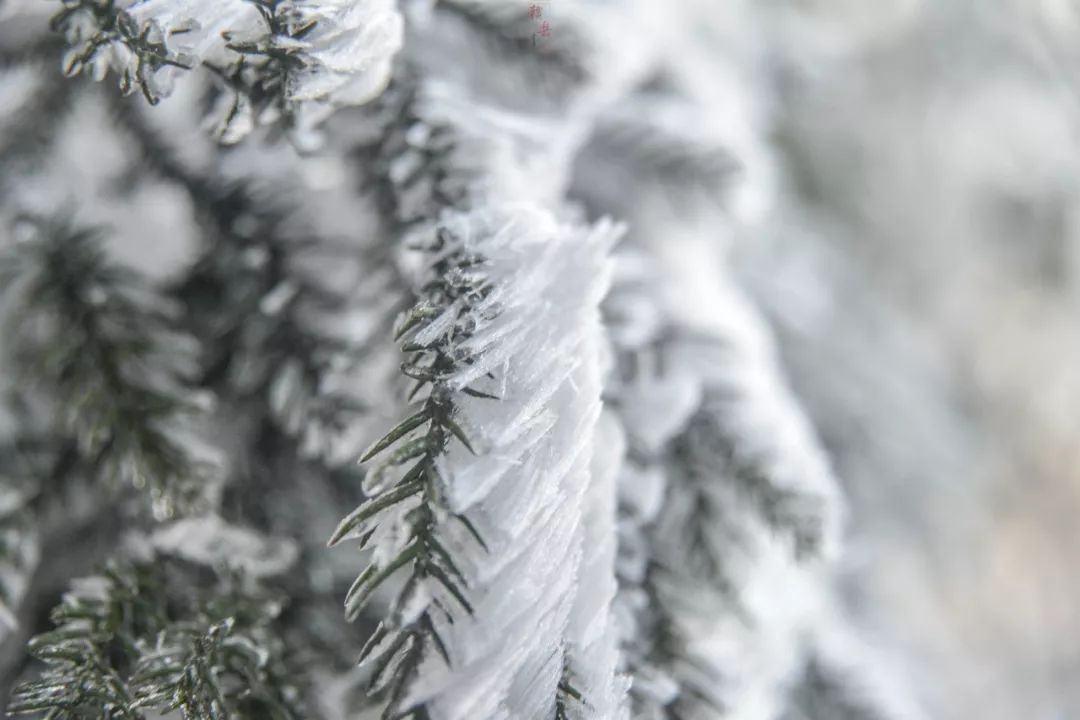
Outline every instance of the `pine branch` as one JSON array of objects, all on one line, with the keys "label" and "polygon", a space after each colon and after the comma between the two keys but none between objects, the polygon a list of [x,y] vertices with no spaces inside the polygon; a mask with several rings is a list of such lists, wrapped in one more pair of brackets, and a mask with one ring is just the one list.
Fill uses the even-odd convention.
[{"label": "pine branch", "polygon": [[14,714],[45,712],[51,718],[99,717],[102,712],[122,720],[144,720],[147,712],[164,713],[179,709],[186,720],[207,720],[214,718],[297,720],[303,717],[284,646],[275,627],[281,600],[248,582],[229,576],[219,576],[209,585],[197,586],[184,564],[160,557],[148,561],[110,565],[101,576],[77,582],[52,614],[56,629],[32,639],[29,650],[47,666],[40,678],[17,687],[9,711]]},{"label": "pine branch", "polygon": [[683,449],[700,458],[715,473],[719,468],[742,499],[748,502],[773,532],[789,540],[797,560],[829,555],[836,545],[843,508],[827,458],[802,412],[785,385],[761,318],[731,289],[729,320],[731,326],[705,339],[695,333],[682,333],[686,356],[694,354],[705,388],[695,432],[685,439],[694,446]]},{"label": "pine branch", "polygon": [[[595,310],[607,278],[603,256],[610,238],[610,225],[587,230],[558,224],[545,203],[556,194],[533,183],[530,197],[515,196],[516,189],[529,186],[531,165],[564,158],[561,142],[554,153],[539,140],[544,128],[558,129],[556,122],[479,105],[456,73],[442,88],[439,73],[418,67],[419,82],[406,77],[384,97],[385,131],[359,152],[374,159],[372,173],[389,228],[410,238],[435,236],[436,262],[423,263],[425,274],[450,281],[496,272],[491,292],[463,304],[469,312],[426,300],[427,286],[419,292],[420,301],[400,322],[406,352],[429,354],[401,367],[425,400],[438,399],[444,388],[452,391],[450,420],[471,430],[468,436],[447,422],[444,428],[459,439],[484,441],[474,458],[463,441],[438,456],[435,496],[447,494],[445,512],[466,509],[500,543],[489,542],[491,557],[475,558],[458,542],[445,542],[463,578],[476,578],[464,599],[477,610],[476,620],[439,626],[435,650],[444,661],[424,662],[415,639],[377,632],[367,649],[386,648],[387,661],[373,668],[376,689],[408,667],[413,708],[448,718],[481,717],[500,712],[532,717],[555,708],[564,636],[579,591],[574,572],[581,560],[581,498],[587,490],[593,428],[599,408],[599,369]],[[415,547],[408,530],[394,532],[364,525],[372,513],[385,515],[395,529],[430,498],[414,493],[410,466],[427,456],[426,414],[410,418],[379,447],[393,471],[386,478],[375,468],[368,478],[393,507],[363,506],[343,529],[374,549],[375,564],[358,580],[361,587],[386,577],[379,572]],[[438,261],[463,246],[476,254],[484,268],[446,266]],[[505,607],[516,581],[543,587],[544,591]],[[440,603],[417,600],[417,607],[462,608],[454,593],[440,586]],[[618,701],[612,671],[597,688]],[[474,438],[472,417],[483,418],[485,437]],[[513,691],[525,681],[536,685],[524,698]],[[483,632],[490,623],[501,630]],[[450,226],[460,237],[447,237]]]},{"label": "pine branch", "polygon": [[[114,0],[66,0],[65,7],[52,17],[51,28],[64,33],[70,48],[64,60],[64,73],[73,76],[88,68],[99,81],[111,70],[118,73],[120,90],[126,95],[138,89],[152,106],[170,93],[171,71],[204,68],[217,78],[225,93],[219,105],[216,137],[231,145],[246,136],[258,123],[279,122],[304,147],[312,143],[305,135],[337,105],[361,104],[379,93],[388,78],[390,59],[401,45],[402,21],[395,8],[370,6],[362,13],[337,0],[303,3],[288,0],[217,0],[213,3],[191,2],[189,6],[155,0],[125,6]],[[358,37],[371,27],[378,31],[368,33],[369,47],[361,48],[342,40],[352,34]]]},{"label": "pine branch", "polygon": [[295,706],[296,690],[288,686],[281,668],[267,668],[266,638],[237,627],[237,619],[231,616],[208,625],[206,621],[193,625],[177,626],[158,633],[153,644],[139,660],[130,681],[136,706],[167,712],[180,709],[185,720],[234,717],[267,718],[271,720],[297,720],[300,716]]},{"label": "pine branch", "polygon": [[[378,275],[388,264],[363,248],[355,249],[338,240],[296,233],[302,219],[302,201],[260,187],[254,179],[225,181],[187,167],[166,140],[129,104],[113,96],[114,115],[142,151],[146,166],[161,178],[177,185],[190,198],[205,239],[205,250],[173,290],[186,309],[186,322],[208,351],[200,384],[213,388],[221,397],[261,407],[287,437],[301,444],[303,454],[328,458],[332,440],[344,433],[368,408],[357,395],[335,381],[368,358],[371,348],[360,341],[336,335],[327,325],[340,315],[345,316],[359,307],[376,309],[385,302]],[[325,288],[313,272],[302,270],[305,261],[334,261],[340,255],[350,262],[371,261],[371,287],[359,287],[348,295]],[[384,326],[371,329],[372,336],[389,329],[392,313],[378,316]]]},{"label": "pine branch", "polygon": [[720,714],[722,707],[709,682],[710,670],[694,653],[688,635],[679,621],[688,612],[705,608],[714,618],[737,601],[725,559],[730,533],[724,498],[714,491],[720,469],[695,453],[695,412],[700,402],[697,386],[673,367],[671,355],[675,338],[662,314],[658,320],[654,309],[660,300],[655,275],[644,257],[629,251],[616,256],[624,268],[623,278],[605,301],[604,312],[616,349],[616,371],[609,377],[606,394],[627,430],[628,444],[619,479],[620,523],[617,603],[629,619],[622,636],[625,668],[631,676],[630,699],[632,717],[648,720],[671,720]]},{"label": "pine branch", "polygon": [[15,417],[20,421],[11,438],[0,444],[0,708],[6,707],[17,669],[25,657],[25,646],[41,608],[43,598],[55,598],[75,573],[84,572],[86,565],[99,556],[103,544],[97,540],[115,527],[115,518],[109,517],[104,498],[86,496],[87,487],[79,476],[76,444],[72,439],[41,432],[34,408],[17,389],[11,388],[9,401],[0,410],[0,425]]},{"label": "pine branch", "polygon": [[300,123],[301,101],[297,97],[304,94],[301,88],[303,74],[312,63],[304,48],[304,40],[315,28],[317,20],[305,13],[303,7],[279,0],[246,0],[254,5],[266,26],[266,33],[256,41],[246,40],[228,32],[224,33],[227,48],[235,53],[236,59],[224,67],[210,63],[205,64],[226,92],[214,133],[222,143],[231,144],[243,139],[251,130],[258,118],[277,116],[286,130],[297,130]]},{"label": "pine branch", "polygon": [[[435,257],[429,282],[421,289],[419,303],[402,317],[396,334],[408,356],[401,369],[416,382],[412,395],[428,389],[419,410],[381,438],[360,458],[363,463],[383,455],[384,460],[370,468],[364,482],[370,498],[342,521],[330,540],[331,546],[350,538],[360,538],[363,548],[380,528],[395,527],[406,539],[392,557],[375,556],[350,589],[345,601],[347,618],[355,619],[376,590],[399,571],[405,570],[407,578],[397,597],[391,617],[382,622],[361,655],[361,661],[373,664],[372,690],[388,696],[384,717],[425,717],[426,709],[401,707],[409,687],[425,657],[436,650],[447,664],[451,661],[431,604],[432,593],[445,594],[447,602],[435,602],[450,622],[459,612],[472,613],[465,578],[440,536],[448,512],[443,499],[445,482],[438,463],[454,440],[473,453],[474,449],[456,419],[454,373],[472,362],[469,356],[453,350],[476,329],[473,309],[492,290],[483,273],[483,259],[462,249],[448,231],[441,230],[432,246],[423,249]],[[465,515],[448,514],[471,533],[482,547],[483,541]]]},{"label": "pine branch", "polygon": [[731,546],[746,542],[731,526],[736,521],[727,507],[733,497],[720,498],[706,483],[716,477],[686,472],[679,463],[687,460],[676,451],[668,457],[665,472],[678,491],[670,491],[656,518],[649,522],[644,534],[648,544],[644,576],[640,580],[625,576],[620,578],[623,593],[640,592],[645,601],[636,611],[637,632],[625,640],[627,666],[635,680],[630,692],[635,717],[677,720],[721,713],[724,708],[716,668],[693,648],[693,621],[709,624],[724,615],[734,615],[745,620],[745,611],[729,567]]},{"label": "pine branch", "polygon": [[[707,659],[699,657],[692,648],[692,639],[680,622],[686,609],[680,612],[681,603],[687,599],[679,596],[686,588],[686,578],[674,579],[671,568],[653,565],[641,585],[648,600],[648,611],[642,615],[636,636],[627,648],[627,667],[635,679],[630,694],[633,717],[675,720],[723,714],[724,707],[714,670]],[[712,617],[718,616],[723,610],[723,600],[711,608]],[[730,597],[732,591],[723,589],[723,597]]]},{"label": "pine branch", "polygon": [[[51,28],[64,34],[70,47],[63,61],[64,73],[70,76],[77,75],[88,67],[99,81],[111,67],[120,73],[120,88],[126,94],[139,90],[150,104],[157,104],[166,92],[158,73],[168,67],[191,69],[197,62],[196,58],[167,46],[171,33],[152,20],[140,22],[115,0],[67,0],[63,9],[57,12],[50,21]],[[185,32],[191,28],[181,28],[171,32]]]},{"label": "pine branch", "polygon": [[[359,397],[344,387],[335,387],[335,376],[346,373],[367,358],[370,348],[359,341],[340,337],[321,327],[326,319],[346,314],[355,304],[369,300],[359,288],[354,299],[326,290],[295,266],[306,259],[336,252],[332,244],[324,239],[291,237],[288,228],[290,208],[241,183],[226,189],[211,184],[193,189],[207,194],[204,216],[212,242],[178,289],[198,337],[205,337],[214,354],[206,358],[204,382],[242,400],[256,400],[286,435],[301,442],[309,454],[328,455],[330,441],[348,429],[367,409]],[[248,224],[235,222],[244,217]]]},{"label": "pine branch", "polygon": [[[462,576],[484,578],[481,586],[469,585],[466,600],[477,609],[477,620],[439,629],[445,660],[456,660],[459,647],[471,661],[465,668],[436,661],[415,669],[420,682],[409,683],[436,715],[462,718],[506,708],[529,717],[555,706],[559,667],[554,667],[578,589],[570,569],[580,562],[580,497],[585,491],[599,388],[593,314],[607,276],[603,258],[611,226],[587,230],[559,225],[537,198],[551,194],[542,186],[528,202],[512,193],[528,184],[529,159],[540,165],[542,120],[504,112],[501,108],[470,108],[468,89],[446,87],[444,95],[404,74],[381,102],[385,131],[357,153],[373,160],[371,172],[389,229],[410,238],[437,235],[435,249],[447,256],[463,245],[498,272],[498,290],[477,299],[467,315],[424,298],[402,318],[406,352],[435,351],[450,331],[449,358],[465,360],[459,366],[433,358],[403,364],[402,372],[415,381],[414,392],[437,397],[443,385],[454,391],[455,424],[472,428],[471,416],[483,417],[488,436],[475,459],[459,448],[446,454],[447,478],[439,483],[451,507],[474,509],[485,531],[504,538],[488,559],[475,558],[458,543],[445,543],[462,554]],[[547,591],[518,604],[513,612],[519,620],[496,634],[473,631],[477,623],[501,623],[510,611],[501,604],[514,579],[543,585]],[[424,436],[405,430],[389,460],[407,462],[424,452]],[[388,532],[366,538],[378,556],[409,549]],[[544,689],[519,698],[512,691],[524,673],[539,673],[534,682]],[[423,269],[436,278],[473,271],[435,263]],[[527,530],[515,524],[528,506],[537,519]],[[412,497],[399,503],[401,516],[423,501]],[[484,403],[493,395],[502,399],[512,393],[514,402]],[[554,558],[563,558],[563,574],[553,571]],[[443,605],[461,607],[448,591]],[[484,566],[504,569],[490,577],[483,572]],[[543,472],[538,457],[548,457],[550,470]],[[379,636],[374,642],[396,648],[390,639]],[[482,682],[475,666],[487,667]],[[454,323],[465,320],[459,337]],[[601,686],[607,706],[608,683]],[[453,226],[458,238],[444,235]],[[538,357],[554,358],[545,367]]]},{"label": "pine branch", "polygon": [[101,247],[101,230],[79,228],[66,219],[28,219],[22,222],[20,231],[27,237],[3,263],[4,288],[17,293],[18,318],[14,330],[19,341],[18,363],[25,378],[43,388],[56,405],[57,426],[76,437],[81,461],[107,486],[130,485],[148,493],[155,517],[162,519],[201,507],[217,471],[212,462],[200,456],[184,435],[184,417],[203,412],[205,403],[185,378],[184,356],[189,354],[187,340],[176,332],[172,310],[131,271],[109,262]]},{"label": "pine branch", "polygon": [[[727,701],[723,693],[723,666],[697,649],[694,628],[707,626],[721,616],[731,616],[747,626],[754,621],[740,594],[740,579],[731,567],[738,554],[755,553],[754,520],[768,522],[776,532],[794,532],[785,516],[768,517],[768,505],[755,501],[730,463],[730,437],[721,432],[714,408],[706,398],[701,408],[690,418],[684,430],[671,440],[659,464],[670,486],[657,515],[645,524],[647,568],[640,582],[632,577],[623,577],[623,593],[642,592],[647,600],[637,612],[638,631],[627,643],[628,668],[640,680],[630,689],[636,717],[678,720],[723,713]],[[763,514],[748,516],[747,499]]]},{"label": "pine branch", "polygon": [[[114,551],[121,538],[121,515],[107,497],[96,495],[87,496],[85,487],[71,477],[76,459],[68,447],[52,449],[42,446],[42,464],[49,466],[38,471],[35,464],[33,480],[42,482],[42,488],[27,507],[27,516],[35,524],[32,529],[40,544],[41,557],[12,610],[16,624],[7,631],[0,646],[0,708],[7,708],[15,684],[34,663],[26,650],[27,643],[48,617],[42,613],[52,606],[68,587],[72,579],[87,573],[87,567],[96,567]],[[24,538],[19,542],[29,542],[32,538]]]},{"label": "pine branch", "polygon": [[725,686],[724,679],[739,672],[725,666],[727,655],[710,652],[708,641],[699,636],[703,627],[719,627],[719,617],[752,639],[757,608],[746,605],[741,588],[773,535],[789,544],[796,559],[821,555],[834,538],[836,510],[831,475],[797,408],[785,392],[758,319],[731,291],[718,293],[716,306],[726,309],[717,327],[693,331],[680,327],[674,314],[652,320],[648,334],[633,328],[642,298],[657,292],[658,279],[651,267],[636,284],[614,293],[609,310],[623,357],[610,391],[629,430],[631,459],[623,478],[625,554],[620,573],[620,598],[637,624],[624,640],[629,669],[637,680],[630,690],[636,714],[650,719],[708,716],[740,701],[738,685]]},{"label": "pine branch", "polygon": [[33,638],[29,651],[50,666],[41,678],[16,688],[9,712],[16,714],[50,711],[58,718],[75,718],[105,709],[119,718],[134,720],[142,718],[124,681],[124,676],[137,656],[136,641],[144,633],[158,631],[166,622],[160,611],[165,603],[158,578],[148,573],[127,573],[117,568],[110,568],[96,584],[88,582],[76,587],[54,611],[52,618],[58,629]]}]

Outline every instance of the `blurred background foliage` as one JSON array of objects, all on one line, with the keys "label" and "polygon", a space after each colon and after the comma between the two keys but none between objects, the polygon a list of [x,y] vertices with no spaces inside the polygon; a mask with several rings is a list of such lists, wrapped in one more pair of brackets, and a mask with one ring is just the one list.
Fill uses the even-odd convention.
[{"label": "blurred background foliage", "polygon": [[1080,542],[1075,516],[1080,507],[1080,158],[1080,4],[1069,0],[794,0],[771,3],[766,32],[776,79],[775,140],[786,175],[787,219],[776,219],[772,240],[742,264],[751,284],[777,317],[793,382],[830,445],[853,505],[850,596],[870,633],[895,650],[931,718],[1074,718],[1080,710],[1080,576],[1076,571]]}]

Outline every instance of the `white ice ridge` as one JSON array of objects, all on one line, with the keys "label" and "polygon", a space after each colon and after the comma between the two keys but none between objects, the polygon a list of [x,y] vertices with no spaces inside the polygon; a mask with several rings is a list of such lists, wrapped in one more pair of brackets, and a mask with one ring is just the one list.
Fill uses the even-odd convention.
[{"label": "white ice ridge", "polygon": [[407,703],[425,702],[436,720],[552,717],[558,684],[565,668],[567,643],[600,663],[581,677],[598,708],[618,704],[622,688],[615,682],[604,598],[614,592],[603,577],[589,579],[585,598],[578,572],[611,565],[612,549],[594,545],[585,552],[584,512],[603,526],[611,528],[614,498],[609,473],[600,479],[606,490],[593,485],[594,436],[601,407],[602,335],[598,306],[610,280],[608,253],[616,232],[606,221],[590,227],[559,224],[549,212],[520,204],[444,216],[442,223],[468,253],[482,256],[492,291],[470,311],[478,323],[466,350],[474,362],[462,366],[450,384],[459,389],[482,381],[499,399],[476,398],[455,392],[460,422],[478,454],[454,445],[441,468],[448,484],[447,500],[452,512],[467,512],[490,549],[484,553],[469,537],[447,538],[452,555],[461,558],[475,615],[446,628],[444,635],[452,666],[429,657]]}]

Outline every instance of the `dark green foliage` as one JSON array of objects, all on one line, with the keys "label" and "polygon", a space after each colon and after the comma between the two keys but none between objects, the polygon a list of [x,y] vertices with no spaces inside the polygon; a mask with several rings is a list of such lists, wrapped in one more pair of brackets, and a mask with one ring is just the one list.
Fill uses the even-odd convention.
[{"label": "dark green foliage", "polygon": [[159,556],[142,562],[110,565],[102,575],[77,582],[51,616],[57,628],[32,639],[29,651],[47,666],[39,678],[16,688],[9,710],[11,714],[44,713],[49,720],[73,720],[81,718],[144,719],[147,711],[162,713],[179,709],[186,720],[297,720],[301,717],[300,698],[276,623],[282,606],[279,598],[238,577],[225,574],[208,579],[181,562]]},{"label": "dark green foliage", "polygon": [[181,419],[203,410],[200,397],[186,381],[185,356],[190,356],[190,341],[176,333],[173,308],[145,286],[134,272],[109,262],[102,248],[100,229],[79,227],[66,219],[23,219],[16,232],[25,236],[0,264],[0,287],[16,294],[15,328],[18,366],[25,379],[42,388],[55,403],[58,432],[75,439],[81,464],[94,476],[110,486],[131,485],[148,493],[156,518],[196,509],[215,468],[184,441]]},{"label": "dark green foliage", "polygon": [[[438,258],[431,267],[431,280],[421,288],[419,304],[401,317],[396,334],[409,356],[401,370],[415,381],[410,398],[427,391],[419,409],[371,447],[361,461],[384,458],[369,469],[365,482],[370,498],[342,521],[330,541],[331,545],[356,536],[364,548],[383,523],[400,523],[408,540],[388,561],[374,558],[349,590],[345,601],[347,617],[354,619],[379,587],[400,571],[407,575],[390,617],[382,622],[363,650],[360,661],[372,663],[372,692],[389,700],[383,717],[427,717],[424,707],[407,708],[400,705],[421,661],[433,649],[448,663],[452,661],[440,635],[433,609],[438,608],[450,623],[457,612],[471,613],[465,578],[443,540],[442,518],[448,515],[442,498],[444,483],[437,461],[455,441],[475,451],[456,419],[455,390],[450,382],[458,370],[472,361],[449,350],[475,330],[475,307],[491,289],[483,270],[484,260],[461,249],[448,231],[441,229],[428,251]],[[417,334],[445,311],[455,311],[455,321],[435,337],[416,342]],[[465,515],[449,515],[482,545],[482,539]],[[418,613],[410,607],[419,600],[422,608]],[[426,593],[432,593],[431,602],[423,602]],[[443,597],[459,607],[444,604]],[[487,395],[467,387],[475,395]]]}]

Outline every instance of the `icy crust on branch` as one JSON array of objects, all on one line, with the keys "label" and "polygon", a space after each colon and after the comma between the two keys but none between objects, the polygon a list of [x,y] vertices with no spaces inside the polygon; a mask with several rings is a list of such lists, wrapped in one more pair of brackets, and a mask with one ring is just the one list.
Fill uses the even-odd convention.
[{"label": "icy crust on branch", "polygon": [[[589,488],[594,428],[600,408],[600,344],[598,305],[608,281],[606,253],[613,239],[612,228],[604,223],[590,230],[560,226],[546,213],[524,208],[445,218],[467,247],[486,259],[486,273],[492,288],[483,307],[473,309],[476,318],[492,317],[459,343],[475,360],[450,379],[454,388],[476,385],[499,399],[463,397],[460,416],[478,455],[453,447],[443,463],[449,507],[458,512],[468,511],[490,551],[484,556],[462,551],[475,618],[447,629],[452,667],[432,668],[413,696],[428,701],[436,718],[550,717],[564,663],[563,639],[580,587],[577,569],[582,561],[582,506]],[[590,703],[609,706],[614,687],[579,687]],[[586,646],[593,642],[583,615],[579,635]]]},{"label": "icy crust on branch", "polygon": [[[584,545],[583,511],[598,528],[613,524],[611,498],[586,498],[593,452],[592,429],[599,411],[601,338],[597,306],[606,286],[606,255],[614,230],[605,222],[592,229],[560,224],[545,208],[560,207],[572,155],[583,139],[589,110],[583,98],[559,117],[527,114],[498,104],[455,77],[456,66],[432,68],[421,80],[392,89],[390,129],[375,152],[385,171],[376,175],[391,215],[419,251],[404,260],[416,268],[419,303],[401,321],[403,349],[413,355],[402,371],[416,380],[423,406],[373,448],[405,475],[372,468],[366,485],[374,497],[343,522],[342,531],[374,549],[372,562],[346,600],[350,616],[388,571],[411,570],[388,616],[363,652],[377,692],[385,693],[384,718],[409,713],[418,718],[618,717],[626,689],[615,677],[616,642],[607,603],[611,595],[612,544]],[[577,574],[578,563],[589,568],[590,576]]]},{"label": "icy crust on branch", "polygon": [[[366,457],[389,451],[385,461],[370,470],[365,483],[372,498],[343,522],[332,542],[355,536],[374,548],[371,564],[358,580],[346,603],[351,613],[389,573],[407,569],[405,583],[389,619],[384,621],[363,654],[371,658],[376,688],[389,692],[387,718],[403,712],[436,719],[553,717],[559,685],[568,666],[567,629],[573,615],[572,646],[613,666],[605,609],[590,606],[598,598],[579,598],[577,569],[583,558],[582,508],[589,489],[593,431],[600,410],[601,354],[598,305],[607,285],[607,253],[615,233],[608,223],[589,228],[559,224],[549,212],[525,204],[445,214],[437,227],[414,233],[410,241],[420,250],[419,302],[398,325],[405,350],[413,355],[402,369],[416,380],[422,408],[375,445]],[[580,678],[593,684],[574,689],[602,707],[617,706],[620,689],[610,676],[594,681],[591,670]],[[587,587],[605,592],[602,581],[590,579]],[[605,507],[588,503],[598,520]],[[598,562],[589,548],[588,565]]]},{"label": "icy crust on branch", "polygon": [[[582,320],[590,316],[586,309],[597,306],[608,281],[608,271],[601,258],[615,237],[615,229],[606,221],[586,230],[559,224],[549,212],[525,205],[444,216],[440,225],[461,241],[463,250],[482,259],[484,274],[491,289],[482,302],[468,309],[471,316],[486,320],[454,343],[453,351],[467,355],[472,360],[449,380],[455,391],[475,384],[499,398],[499,404],[467,399],[465,414],[476,429],[478,448],[499,449],[467,460],[461,468],[454,466],[455,481],[447,496],[451,507],[461,512],[482,501],[520,456],[506,454],[516,441],[529,442],[531,433],[546,433],[555,417],[549,406],[551,398],[581,362],[575,351],[596,327]],[[453,305],[417,334],[422,342],[458,312]],[[459,459],[455,453],[448,462]]]},{"label": "icy crust on branch", "polygon": [[[786,391],[767,334],[758,317],[724,275],[709,247],[683,244],[667,258],[632,252],[622,256],[619,285],[606,305],[618,362],[609,389],[627,431],[630,448],[620,477],[620,592],[617,604],[633,686],[635,718],[713,717],[723,708],[737,718],[771,718],[780,710],[776,703],[797,667],[801,633],[808,627],[820,589],[816,564],[798,564],[797,558],[834,554],[841,508],[830,470],[800,411]],[[699,284],[694,275],[711,279]]]},{"label": "icy crust on branch", "polygon": [[152,105],[171,92],[176,70],[204,67],[216,75],[225,89],[217,107],[216,135],[225,143],[240,141],[256,125],[280,121],[303,137],[337,106],[363,104],[379,94],[389,80],[392,60],[402,45],[403,21],[394,0],[134,0],[66,0],[51,22],[54,28],[63,32],[70,47],[64,59],[64,72],[74,75],[86,69],[99,81],[110,71],[117,73],[123,92],[140,91]]}]

